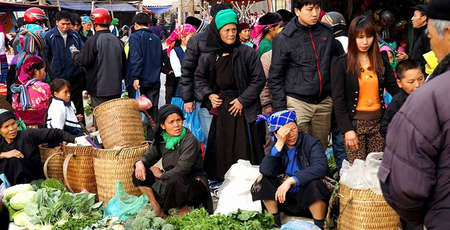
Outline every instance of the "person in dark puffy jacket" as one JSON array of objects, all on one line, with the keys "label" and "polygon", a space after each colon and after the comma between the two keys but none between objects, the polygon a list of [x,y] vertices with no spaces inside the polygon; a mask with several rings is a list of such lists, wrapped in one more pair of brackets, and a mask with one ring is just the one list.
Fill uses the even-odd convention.
[{"label": "person in dark puffy jacket", "polygon": [[73,63],[71,55],[70,47],[73,46],[80,50],[83,48],[84,44],[81,38],[77,32],[70,29],[73,19],[73,15],[65,11],[57,12],[56,21],[57,26],[46,32],[44,38],[45,42],[44,55],[47,65],[47,70],[52,79],[59,79],[61,78],[69,81],[71,85],[71,97],[76,109],[77,114],[82,114],[84,110],[83,111],[82,91],[86,88],[84,72],[81,68]]},{"label": "person in dark puffy jacket", "polygon": [[253,49],[240,43],[237,33],[237,16],[231,8],[218,12],[208,31],[207,47],[212,51],[201,53],[198,66],[195,72],[195,79],[196,97],[202,100],[202,106],[208,108],[213,115],[205,157],[205,169],[211,179],[223,181],[225,174],[232,164],[236,163],[238,159],[250,160],[252,164],[259,164],[264,155],[263,150],[265,127],[255,123],[256,117],[261,111],[259,96],[265,84],[265,78],[261,63]]},{"label": "person in dark puffy jacket", "polygon": [[450,179],[450,87],[450,43],[447,39],[450,35],[450,6],[446,0],[431,0],[429,4],[425,7],[426,13],[429,18],[428,27],[431,49],[435,52],[440,64],[434,71],[435,77],[410,95],[400,110],[394,117],[389,126],[387,134],[387,141],[382,163],[379,169],[378,174],[384,198],[403,220],[417,224],[424,224],[428,230],[448,230],[450,225],[450,189],[449,185]]},{"label": "person in dark puffy jacket", "polygon": [[285,27],[283,31],[276,36],[273,41],[273,57],[269,73],[269,87],[272,94],[272,106],[275,111],[290,109],[295,110],[298,115],[297,124],[301,130],[320,139],[324,149],[326,149],[328,142],[328,136],[330,129],[332,106],[332,102],[330,90],[330,74],[331,58],[334,56],[339,56],[340,44],[334,38],[331,29],[319,21],[320,9],[320,0],[295,0],[293,3],[296,15]]}]

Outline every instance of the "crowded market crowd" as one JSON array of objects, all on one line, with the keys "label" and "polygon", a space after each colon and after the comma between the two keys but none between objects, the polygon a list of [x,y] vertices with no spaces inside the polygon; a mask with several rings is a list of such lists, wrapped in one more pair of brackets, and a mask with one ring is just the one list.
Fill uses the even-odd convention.
[{"label": "crowded market crowd", "polygon": [[[157,216],[166,217],[170,208],[179,208],[181,213],[189,213],[189,207],[202,204],[212,213],[210,184],[220,184],[231,166],[241,159],[258,166],[262,175],[251,187],[252,201],[262,201],[265,210],[275,217],[275,227],[281,227],[280,212],[313,218],[314,224],[323,229],[332,192],[322,180],[326,177],[338,180],[340,173],[330,170],[326,153],[330,145],[338,172],[345,161],[365,160],[370,152],[384,152],[378,176],[384,198],[400,217],[405,229],[448,229],[450,225],[449,111],[450,65],[450,2],[446,0],[431,0],[428,4],[415,6],[411,20],[414,30],[414,44],[399,44],[383,36],[379,23],[372,16],[360,15],[347,21],[340,12],[322,12],[319,0],[293,0],[293,12],[285,10],[265,13],[252,23],[240,21],[236,12],[226,3],[212,5],[209,21],[188,16],[186,23],[178,25],[167,36],[148,13],[136,13],[132,24],[119,29],[107,10],[102,8],[94,9],[89,16],[79,16],[62,10],[56,14],[56,27],[45,30],[47,15],[40,8],[30,8],[24,13],[24,23],[8,44],[14,52],[14,63],[8,67],[2,55],[2,81],[6,82],[12,110],[0,109],[0,172],[5,174],[11,185],[25,183],[44,177],[37,146],[42,143],[72,142],[86,131],[82,91],[87,91],[92,108],[122,96],[125,90],[129,98],[146,97],[155,105],[147,111],[157,127],[148,126],[147,139],[152,142],[149,149],[135,165],[133,183],[148,199]],[[157,106],[160,100],[161,76],[165,77],[165,105]],[[161,195],[151,187],[160,180],[167,186]],[[162,158],[163,169],[153,166]],[[385,13],[382,19],[388,22],[389,14]]]}]

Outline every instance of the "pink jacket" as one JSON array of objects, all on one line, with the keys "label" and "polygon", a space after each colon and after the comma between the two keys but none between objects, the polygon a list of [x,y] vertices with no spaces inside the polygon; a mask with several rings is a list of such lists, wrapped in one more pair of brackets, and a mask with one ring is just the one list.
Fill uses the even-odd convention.
[{"label": "pink jacket", "polygon": [[23,120],[26,125],[45,125],[45,115],[48,109],[49,105],[49,101],[51,94],[50,86],[46,83],[39,81],[35,81],[32,85],[28,87],[28,91],[30,100],[30,107],[24,111],[22,108],[22,104],[20,98],[19,93],[15,93],[13,96],[12,106],[15,112],[17,120],[19,117]]}]

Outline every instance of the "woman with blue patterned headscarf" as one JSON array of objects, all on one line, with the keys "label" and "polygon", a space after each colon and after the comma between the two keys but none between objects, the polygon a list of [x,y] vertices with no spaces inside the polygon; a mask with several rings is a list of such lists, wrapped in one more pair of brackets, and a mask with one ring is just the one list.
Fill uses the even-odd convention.
[{"label": "woman with blue patterned headscarf", "polygon": [[253,200],[262,200],[267,209],[275,218],[275,226],[279,227],[281,224],[279,210],[302,216],[312,216],[315,224],[323,229],[323,227],[327,204],[330,195],[329,191],[321,180],[327,175],[328,169],[327,159],[323,151],[320,140],[299,130],[296,124],[296,112],[289,109],[272,114],[271,116],[263,115],[259,115],[257,122],[265,120],[275,143],[269,155],[265,156],[260,166],[260,171],[263,176],[259,178],[254,184],[251,189]]}]

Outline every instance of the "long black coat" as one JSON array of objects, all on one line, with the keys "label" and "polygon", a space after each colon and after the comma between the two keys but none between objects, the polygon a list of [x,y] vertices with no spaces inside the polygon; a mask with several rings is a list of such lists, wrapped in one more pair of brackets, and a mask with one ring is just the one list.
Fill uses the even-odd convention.
[{"label": "long black coat", "polygon": [[[241,45],[233,49],[232,66],[233,79],[239,92],[239,96],[238,99],[244,108],[243,111],[247,122],[251,123],[256,120],[257,115],[261,112],[261,108],[259,96],[265,85],[265,77],[262,65],[255,51],[251,48],[242,44]],[[213,93],[218,93],[218,88],[216,84],[216,62],[218,55],[213,52],[208,52],[206,53],[202,53],[199,59],[198,66],[195,72],[195,94],[198,99],[204,102],[209,102],[208,96]]]},{"label": "long black coat", "polygon": [[75,137],[64,131],[59,129],[29,129],[24,131],[18,131],[17,135],[13,142],[8,144],[4,138],[0,136],[0,152],[7,152],[15,149],[21,152],[25,157],[21,159],[17,158],[0,159],[0,173],[4,173],[11,184],[28,183],[35,179],[38,179],[43,177],[42,165],[40,159],[39,144],[51,142],[59,143],[63,141],[70,142],[74,141]]},{"label": "long black coat", "polygon": [[[353,74],[346,72],[347,62],[347,55],[339,57],[332,60],[331,74],[332,96],[334,104],[334,110],[338,125],[342,133],[346,133],[346,132],[354,129],[352,125],[353,116],[354,116],[358,102],[359,92],[359,88],[358,75]],[[383,113],[384,111],[384,88],[392,95],[394,95],[399,91],[393,71],[389,64],[388,58],[386,53],[382,53],[383,61],[383,73],[377,73],[379,84],[379,96]]]}]

